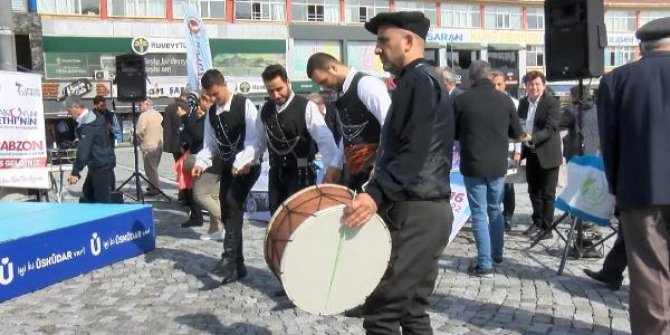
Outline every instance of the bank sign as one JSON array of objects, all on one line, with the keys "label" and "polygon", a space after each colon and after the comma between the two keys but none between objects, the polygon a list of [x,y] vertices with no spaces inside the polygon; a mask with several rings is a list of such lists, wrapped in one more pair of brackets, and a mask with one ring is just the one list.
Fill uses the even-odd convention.
[{"label": "bank sign", "polygon": [[166,38],[150,38],[142,36],[137,36],[131,40],[131,47],[134,53],[141,55],[156,53],[166,54],[183,53],[185,54],[187,50],[184,39]]}]

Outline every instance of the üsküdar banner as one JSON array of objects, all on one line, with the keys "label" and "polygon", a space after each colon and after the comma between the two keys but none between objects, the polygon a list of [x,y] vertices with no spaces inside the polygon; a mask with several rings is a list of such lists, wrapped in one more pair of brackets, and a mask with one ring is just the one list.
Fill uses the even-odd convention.
[{"label": "\u00fcsk\u00fcdar banner", "polygon": [[0,71],[0,187],[49,189],[49,174],[47,166],[47,146],[45,136],[45,126],[41,79],[40,75],[16,72]]}]

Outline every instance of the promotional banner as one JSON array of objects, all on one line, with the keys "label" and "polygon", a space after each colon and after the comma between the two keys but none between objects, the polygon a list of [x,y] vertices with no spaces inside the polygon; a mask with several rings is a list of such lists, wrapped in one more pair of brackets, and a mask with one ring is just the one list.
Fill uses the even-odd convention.
[{"label": "promotional banner", "polygon": [[576,155],[567,163],[567,184],[563,189],[555,203],[557,209],[568,212],[575,216],[584,220],[590,221],[606,227],[614,213],[615,199],[609,192],[607,180],[604,171],[604,164],[601,156],[587,155],[582,156]]},{"label": "promotional banner", "polygon": [[47,164],[47,151],[41,80],[40,75],[15,72],[0,71],[0,186],[20,188],[27,188],[48,189],[50,185]]},{"label": "promotional banner", "polygon": [[11,214],[0,217],[0,302],[8,300],[21,295],[146,252],[155,249],[155,232],[150,205],[70,204],[19,202],[17,203],[0,203],[0,211]]},{"label": "promotional banner", "polygon": [[191,5],[184,4],[182,8],[184,12],[186,48],[187,50],[187,68],[189,88],[193,91],[200,91],[200,80],[203,74],[208,70],[212,68],[212,60],[209,42],[204,23],[195,8]]}]

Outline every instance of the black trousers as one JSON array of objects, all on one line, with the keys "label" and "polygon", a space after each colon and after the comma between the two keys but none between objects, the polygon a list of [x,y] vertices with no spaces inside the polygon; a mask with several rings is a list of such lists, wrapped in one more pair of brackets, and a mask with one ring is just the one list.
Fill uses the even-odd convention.
[{"label": "black trousers", "polygon": [[295,193],[305,188],[316,184],[316,173],[313,167],[285,169],[281,167],[271,166],[269,173],[269,179],[268,184],[269,194],[268,193],[269,200],[270,213],[272,216],[279,206],[288,198]]},{"label": "black trousers", "polygon": [[513,183],[505,183],[504,187],[503,202],[503,213],[505,220],[511,220],[514,214],[515,208],[515,191]]},{"label": "black trousers", "polygon": [[204,220],[202,210],[202,206],[195,200],[194,196],[193,189],[185,189],[181,191],[183,191],[184,197],[184,204],[190,208],[190,214],[189,221],[195,223],[202,223]]},{"label": "black trousers", "polygon": [[526,156],[527,165],[526,170],[526,175],[528,186],[528,191],[533,210],[532,217],[533,224],[541,228],[546,229],[552,224],[554,217],[556,188],[557,186],[559,171],[558,167],[549,169],[545,169],[541,167],[536,154],[531,153]]},{"label": "black trousers", "polygon": [[452,210],[448,200],[442,201],[410,201],[391,203],[382,205],[379,212],[389,228],[392,239],[392,252],[390,264],[381,282],[365,303],[363,310],[364,320],[363,326],[368,334],[388,334],[399,335],[402,327],[402,334],[432,334],[429,316],[426,312],[427,299],[433,291],[438,272],[438,260],[448,241],[451,230],[453,218]]},{"label": "black trousers", "polygon": [[93,203],[110,203],[110,196],[112,188],[110,187],[111,181],[114,175],[113,169],[89,169],[89,170],[85,179],[82,191],[84,198],[84,202]]},{"label": "black trousers", "polygon": [[[234,241],[235,254],[241,258],[243,245],[242,238],[242,227],[245,201],[251,189],[257,180],[260,174],[260,165],[254,165],[247,174],[235,176],[232,175],[232,163],[224,163],[221,172],[219,200],[220,199],[222,220],[226,236],[225,239]],[[224,244],[224,252],[226,248]]]},{"label": "black trousers", "polygon": [[605,258],[601,272],[606,277],[614,281],[623,281],[623,273],[627,266],[627,259],[626,250],[621,223],[619,226],[619,231],[616,239],[611,249]]}]

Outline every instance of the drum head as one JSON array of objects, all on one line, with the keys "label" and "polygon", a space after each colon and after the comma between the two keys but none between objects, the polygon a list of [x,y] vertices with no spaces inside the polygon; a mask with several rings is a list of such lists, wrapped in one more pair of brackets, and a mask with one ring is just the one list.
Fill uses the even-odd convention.
[{"label": "drum head", "polygon": [[287,245],[282,257],[281,266],[281,280],[287,295],[295,305],[308,312],[321,315],[338,314],[362,304],[378,285],[387,268],[391,253],[391,240],[389,232],[383,221],[376,215],[360,228],[350,228],[342,224],[344,206],[340,205],[318,212],[298,227],[291,236],[291,241]]}]

